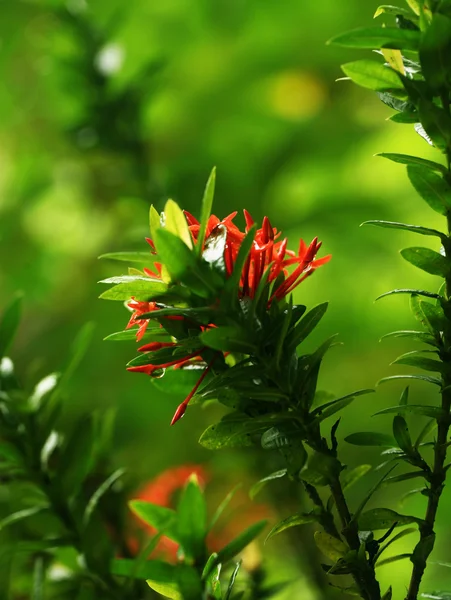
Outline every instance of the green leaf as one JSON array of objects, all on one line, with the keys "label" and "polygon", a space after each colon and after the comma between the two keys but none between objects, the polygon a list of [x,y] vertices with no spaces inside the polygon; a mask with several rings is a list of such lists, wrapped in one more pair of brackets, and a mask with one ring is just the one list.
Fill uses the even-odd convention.
[{"label": "green leaf", "polygon": [[404,230],[408,231],[422,235],[433,236],[439,237],[442,241],[446,240],[446,235],[434,229],[427,228],[420,226],[401,223],[396,222],[375,220],[371,220],[362,223],[361,226],[366,225],[371,225],[379,227],[391,229]]},{"label": "green leaf", "polygon": [[389,435],[384,433],[374,432],[359,432],[348,435],[349,436],[345,437],[345,441],[353,445],[362,446],[379,446],[394,447],[394,439]]},{"label": "green leaf", "polygon": [[414,124],[418,123],[420,116],[415,112],[397,112],[389,117],[388,120],[396,123],[405,124]]},{"label": "green leaf", "polygon": [[234,570],[230,578],[229,583],[224,600],[230,600],[232,591],[235,584],[237,575],[242,563],[241,559],[236,565]]},{"label": "green leaf", "polygon": [[380,5],[372,18],[376,18],[385,13],[392,14],[396,16],[401,15],[411,20],[417,20],[417,17],[408,10],[407,9],[391,5]]},{"label": "green leaf", "polygon": [[97,489],[92,495],[87,504],[83,516],[83,526],[86,527],[100,500],[110,489],[125,473],[125,469],[121,469],[123,468],[117,470],[108,477]]},{"label": "green leaf", "polygon": [[32,595],[30,600],[44,600],[44,588],[45,574],[44,557],[39,555],[34,559],[33,578],[33,586]]},{"label": "green leaf", "polygon": [[202,435],[198,443],[209,449],[220,449],[226,447],[244,447],[253,445],[253,437],[265,431],[272,424],[268,419],[260,421],[255,419],[245,419],[237,417],[236,420],[229,418],[207,428]]},{"label": "green leaf", "polygon": [[202,201],[202,204],[200,220],[200,225],[196,249],[199,256],[202,254],[203,246],[205,238],[206,229],[211,212],[214,198],[215,185],[216,179],[216,167],[214,167],[211,172],[207,182]]},{"label": "green leaf", "polygon": [[439,379],[434,377],[421,375],[394,375],[396,376],[391,376],[383,378],[377,383],[377,385],[391,381],[405,379],[413,379],[426,382],[431,383],[435,385],[442,386],[442,381]]},{"label": "green leaf", "polygon": [[78,493],[84,481],[90,472],[95,460],[95,452],[96,432],[92,418],[89,416],[82,419],[74,429],[68,441],[62,450],[61,457],[56,475],[56,479],[63,495],[68,497]]},{"label": "green leaf", "polygon": [[139,301],[149,301],[168,291],[168,285],[160,281],[147,278],[134,278],[134,280],[129,282],[119,283],[101,294],[99,298],[107,300],[122,301],[130,300],[132,296]]},{"label": "green leaf", "polygon": [[383,595],[381,600],[392,600],[392,586],[390,586],[386,593]]},{"label": "green leaf", "polygon": [[192,559],[196,562],[200,560],[204,555],[206,550],[205,545],[205,538],[207,531],[207,524],[206,503],[196,475],[192,473],[185,487],[178,505],[177,512],[177,527],[178,537],[188,559]]},{"label": "green leaf", "polygon": [[315,542],[320,551],[328,558],[334,562],[336,562],[344,557],[347,553],[349,549],[342,541],[324,532],[320,531],[316,531],[314,535]]},{"label": "green leaf", "polygon": [[183,600],[199,600],[203,594],[202,584],[200,576],[195,567],[184,563],[177,564],[176,573],[176,580]]},{"label": "green leaf", "polygon": [[378,567],[393,563],[393,562],[397,562],[401,560],[410,559],[412,555],[408,553],[403,553],[405,554],[402,554],[390,557],[389,558],[378,561],[377,565]]},{"label": "green leaf", "polygon": [[175,572],[176,567],[160,560],[148,560],[140,565],[138,569],[136,567],[136,560],[128,559],[114,559],[110,566],[110,570],[113,575],[127,577],[127,578],[150,579],[164,583],[170,583],[176,579]]},{"label": "green leaf", "polygon": [[0,321],[0,359],[5,355],[13,340],[19,325],[21,313],[22,300],[22,296],[16,296],[6,308]]},{"label": "green leaf", "polygon": [[375,492],[379,490],[384,483],[387,478],[396,466],[395,465],[387,471],[370,489],[362,501],[353,515],[351,521],[352,523],[359,522],[360,516],[364,508],[368,502],[375,493]]},{"label": "green leaf", "polygon": [[411,527],[403,530],[399,532],[388,541],[385,545],[381,546],[377,554],[377,558],[379,558],[384,551],[391,545],[395,542],[404,537],[413,533],[417,533],[417,529],[413,527]]},{"label": "green leaf", "polygon": [[423,471],[419,470],[417,471],[413,471],[409,472],[396,476],[389,477],[385,480],[384,484],[387,485],[394,484],[392,483],[397,483],[416,478],[417,477],[425,477],[426,475],[427,474]]},{"label": "green leaf", "polygon": [[131,263],[150,264],[154,262],[154,258],[150,252],[137,251],[133,252],[121,252],[107,253],[99,256],[98,259],[109,259],[124,262]]},{"label": "green leaf", "polygon": [[193,244],[191,235],[186,218],[182,210],[177,203],[170,199],[166,203],[164,209],[164,228],[183,242],[190,250],[193,248]]},{"label": "green leaf", "polygon": [[427,371],[438,372],[442,372],[444,367],[443,363],[437,360],[430,359],[417,354],[424,352],[425,351],[413,351],[403,354],[390,364],[399,364],[411,366],[420,368]]},{"label": "green leaf", "polygon": [[420,595],[423,598],[431,600],[451,600],[451,592],[436,591],[431,594],[424,593]]},{"label": "green leaf", "polygon": [[345,64],[341,67],[344,73],[356,84],[372,90],[379,91],[403,90],[404,88],[400,78],[394,70],[377,62],[369,60],[360,60],[355,62]]},{"label": "green leaf", "polygon": [[419,31],[389,27],[369,27],[365,28],[359,28],[339,35],[331,39],[329,43],[350,48],[368,49],[383,48],[411,50],[417,50],[420,42],[420,35]]},{"label": "green leaf", "polygon": [[276,471],[255,483],[251,488],[249,492],[249,497],[253,500],[260,491],[267,483],[277,479],[279,479],[287,475],[287,469],[281,469],[283,470]]},{"label": "green leaf", "polygon": [[423,74],[430,88],[438,93],[446,89],[450,82],[451,70],[449,63],[449,57],[451,53],[451,20],[442,14],[435,13],[430,24],[426,29],[422,36],[419,52],[419,56]]},{"label": "green leaf", "polygon": [[357,397],[371,393],[374,393],[375,390],[371,389],[365,389],[363,390],[359,390],[355,392],[329,402],[318,407],[311,413],[312,417],[316,417],[316,421],[320,422],[346,407],[348,405]]},{"label": "green leaf", "polygon": [[218,562],[227,562],[236,556],[260,534],[267,525],[267,520],[262,520],[249,527],[233,540],[218,552]]},{"label": "green leaf", "polygon": [[177,516],[174,510],[148,502],[139,500],[133,500],[128,504],[133,513],[141,519],[148,525],[152,526],[159,532],[163,532],[168,537],[179,543],[180,543],[179,535],[177,529]]},{"label": "green leaf", "polygon": [[[398,414],[394,417],[393,424],[393,434],[399,446],[402,450],[408,454],[413,452],[413,448],[411,438],[409,432],[407,423],[404,417]],[[403,392],[401,407],[407,406],[407,399],[404,403],[406,397]],[[408,388],[405,388],[406,389],[408,393]]]},{"label": "green leaf", "polygon": [[424,426],[421,430],[416,440],[414,447],[417,450],[420,445],[429,433],[431,433],[437,426],[437,422],[435,418],[434,418],[424,425]]},{"label": "green leaf", "polygon": [[451,188],[442,176],[427,168],[416,166],[408,166],[407,169],[408,176],[413,186],[417,192],[433,210],[442,215],[446,215],[447,211],[451,209]]},{"label": "green leaf", "polygon": [[289,351],[298,347],[308,336],[318,324],[324,315],[329,304],[326,302],[316,306],[307,313],[303,317],[293,329],[292,331],[286,339],[286,346]]},{"label": "green leaf", "polygon": [[237,326],[220,326],[208,329],[199,336],[201,341],[207,346],[216,350],[231,352],[240,352],[248,354],[256,350],[256,347],[249,338],[249,333]]},{"label": "green leaf", "polygon": [[237,490],[241,487],[241,484],[239,483],[228,493],[224,499],[219,505],[214,514],[212,518],[208,529],[211,530],[215,525],[218,521],[230,503]]},{"label": "green leaf", "polygon": [[[110,334],[103,339],[105,341],[132,341],[136,342],[137,327],[134,327],[123,331],[117,332]],[[159,323],[155,322],[150,322],[145,333],[140,341],[148,340],[151,338],[157,337],[159,338],[164,336],[169,337],[168,333],[164,329],[160,327]]]},{"label": "green leaf", "polygon": [[430,292],[424,290],[408,289],[396,289],[383,293],[375,299],[378,300],[384,297],[396,294],[410,294],[419,295],[436,299],[440,297],[438,294]]},{"label": "green leaf", "polygon": [[191,251],[183,241],[173,234],[163,229],[158,229],[155,234],[155,242],[159,255],[161,255],[162,260],[167,269],[172,281],[182,283],[203,298],[208,298],[211,294],[215,294],[222,284],[222,280],[218,273],[210,269],[209,265],[197,257],[195,253]]},{"label": "green leaf", "polygon": [[436,344],[433,336],[429,333],[420,331],[410,330],[401,330],[399,331],[391,332],[382,336],[381,340],[390,337],[401,338],[405,337],[414,339],[414,340],[429,344],[435,346]]},{"label": "green leaf", "polygon": [[[342,472],[341,479],[342,487],[343,491],[347,490],[368,473],[372,468],[372,466],[367,464],[362,464],[350,470],[346,470]],[[335,504],[335,500],[332,494],[327,501],[327,510],[330,512]]]},{"label": "green leaf", "polygon": [[406,412],[419,415],[426,416],[437,419],[441,418],[443,413],[442,408],[434,406],[409,404],[404,406],[396,406],[383,409],[377,412],[372,416],[375,416],[385,414]]},{"label": "green leaf", "polygon": [[[432,161],[419,157],[396,153],[380,153],[376,155],[387,159],[396,163],[412,166],[424,167],[424,168],[441,173],[444,176],[447,172],[446,166],[433,161]],[[418,119],[418,115],[416,118]]]},{"label": "green leaf", "polygon": [[271,538],[276,535],[292,527],[311,523],[316,521],[319,519],[313,514],[304,514],[300,513],[298,514],[292,515],[284,519],[274,526],[268,534],[266,538],[265,543]]},{"label": "green leaf", "polygon": [[440,254],[427,248],[419,247],[412,247],[401,250],[401,254],[406,261],[426,272],[433,275],[437,275],[443,277],[447,277],[450,271],[450,267],[446,258]]},{"label": "green leaf", "polygon": [[7,527],[15,523],[36,515],[40,513],[49,509],[49,505],[33,506],[29,508],[23,509],[12,513],[0,520],[0,531]]}]

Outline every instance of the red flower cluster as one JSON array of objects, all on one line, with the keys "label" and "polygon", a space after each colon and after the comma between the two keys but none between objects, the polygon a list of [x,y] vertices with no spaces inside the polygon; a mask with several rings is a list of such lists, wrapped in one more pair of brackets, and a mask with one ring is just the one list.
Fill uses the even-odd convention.
[{"label": "red flower cluster", "polygon": [[[287,238],[281,239],[281,233],[273,228],[268,218],[264,217],[262,227],[255,231],[251,248],[240,277],[239,293],[240,297],[254,298],[260,283],[265,276],[267,283],[279,281],[277,288],[273,287],[268,306],[275,301],[280,301],[294,290],[298,285],[318,268],[330,260],[330,254],[320,259],[315,258],[321,246],[316,237],[308,246],[301,239],[297,253],[287,249]],[[254,221],[248,212],[244,210],[246,226],[244,233],[232,222],[238,212],[232,213],[222,220],[214,215],[210,216],[206,227],[204,248],[215,235],[225,234],[224,261],[228,277],[232,274],[242,242],[254,225]],[[137,340],[141,340],[150,320],[141,318],[143,314],[157,310],[156,302],[140,302],[132,298],[128,304],[133,313],[126,328],[138,325]],[[202,360],[199,351],[190,355],[157,365],[151,364],[129,368],[128,370],[153,375],[157,372],[169,367],[180,368]],[[182,417],[190,400],[209,371],[211,363],[206,368],[193,390],[177,409],[171,423],[173,424]],[[198,243],[200,223],[194,216],[185,211],[185,215],[194,245]],[[155,351],[165,347],[177,348],[177,342],[169,342],[163,343],[153,342],[138,348],[143,352]],[[161,264],[155,263],[156,273],[144,268],[145,274],[154,279],[161,279]],[[155,249],[152,240],[147,239],[154,253]],[[181,319],[182,317],[166,317]]]}]

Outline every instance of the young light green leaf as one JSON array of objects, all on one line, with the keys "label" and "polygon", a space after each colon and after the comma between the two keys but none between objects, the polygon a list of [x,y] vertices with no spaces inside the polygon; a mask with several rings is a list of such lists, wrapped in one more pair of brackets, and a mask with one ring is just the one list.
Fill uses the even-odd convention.
[{"label": "young light green leaf", "polygon": [[182,210],[177,203],[170,199],[166,203],[164,209],[164,214],[165,218],[164,227],[167,231],[171,233],[184,242],[189,249],[193,249],[193,244],[191,235],[186,218]]},{"label": "young light green leaf", "polygon": [[446,235],[434,229],[427,228],[420,226],[401,223],[396,222],[375,220],[371,220],[362,223],[361,226],[366,225],[371,225],[383,228],[402,230],[408,231],[422,235],[439,237],[442,241],[446,239]]},{"label": "young light green leaf", "polygon": [[404,90],[403,85],[399,76],[394,70],[377,62],[369,60],[361,60],[346,64],[341,67],[344,73],[356,84],[369,89],[382,92],[393,90]]},{"label": "young light green leaf", "polygon": [[430,169],[418,166],[408,166],[407,169],[408,176],[413,186],[417,192],[433,210],[444,216],[451,207],[451,188],[444,178]]},{"label": "young light green leaf", "polygon": [[366,389],[360,390],[329,402],[318,407],[311,413],[312,417],[316,417],[317,421],[320,422],[341,410],[352,402],[357,397],[371,393],[374,393],[375,389]]},{"label": "young light green leaf", "polygon": [[237,490],[241,487],[242,483],[239,483],[230,491],[219,505],[214,514],[209,525],[208,529],[211,530],[215,525],[218,521],[230,503]]},{"label": "young light green leaf", "polygon": [[137,570],[136,565],[137,560],[127,559],[114,559],[110,566],[111,573],[116,576],[123,577],[141,579],[150,579],[164,583],[169,583],[175,580],[175,566],[159,560],[148,560],[142,564]]},{"label": "young light green leaf", "polygon": [[401,29],[390,27],[368,27],[353,30],[339,35],[331,39],[329,43],[350,48],[370,49],[379,48],[401,49],[408,50],[417,50],[420,42],[420,36],[419,32],[415,30]]},{"label": "young light green leaf", "polygon": [[47,505],[37,505],[32,507],[20,510],[12,513],[0,520],[0,531],[6,527],[15,523],[23,520],[27,518],[32,517],[44,511],[48,510],[49,506]]},{"label": "young light green leaf", "polygon": [[381,340],[389,337],[402,338],[404,337],[411,338],[417,341],[423,342],[430,345],[436,346],[437,344],[432,334],[425,332],[421,331],[409,330],[401,330],[399,331],[391,332],[382,336]]},{"label": "young light green leaf", "polygon": [[407,454],[413,452],[412,441],[409,432],[407,423],[404,417],[400,415],[395,415],[393,422],[393,434],[400,448]]},{"label": "young light green leaf", "polygon": [[450,271],[450,267],[446,258],[440,254],[427,248],[419,247],[412,247],[401,250],[401,254],[405,260],[429,274],[436,275],[443,277],[447,277]]},{"label": "young light green leaf", "polygon": [[218,327],[210,328],[200,334],[200,340],[207,346],[214,349],[229,352],[240,352],[248,354],[255,351],[256,347],[249,338],[250,337],[246,330],[242,329],[237,326],[220,326]]},{"label": "young light green leaf", "polygon": [[200,220],[200,225],[196,249],[198,256],[202,254],[203,247],[208,220],[211,214],[214,196],[216,177],[216,166],[212,170],[206,185],[202,201],[202,204]]},{"label": "young light green leaf", "polygon": [[133,281],[123,282],[116,285],[101,294],[99,298],[107,300],[120,301],[124,301],[129,300],[132,296],[139,301],[149,301],[168,291],[168,285],[160,281],[142,277],[144,278],[139,279],[135,277]]}]

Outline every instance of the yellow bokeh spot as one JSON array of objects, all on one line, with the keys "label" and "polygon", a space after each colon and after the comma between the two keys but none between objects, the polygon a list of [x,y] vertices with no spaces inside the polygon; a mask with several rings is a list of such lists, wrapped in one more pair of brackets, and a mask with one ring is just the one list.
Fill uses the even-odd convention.
[{"label": "yellow bokeh spot", "polygon": [[270,80],[269,85],[269,100],[272,110],[280,117],[292,120],[301,120],[315,116],[324,106],[326,99],[326,91],[324,86],[320,80],[312,74],[296,70],[285,71],[280,73]]}]

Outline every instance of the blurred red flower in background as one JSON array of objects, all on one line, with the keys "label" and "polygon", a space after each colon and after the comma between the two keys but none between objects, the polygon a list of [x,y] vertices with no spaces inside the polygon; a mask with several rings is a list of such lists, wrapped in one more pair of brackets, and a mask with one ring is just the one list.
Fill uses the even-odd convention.
[{"label": "blurred red flower in background", "polygon": [[[175,508],[178,494],[183,488],[192,474],[195,473],[202,487],[210,479],[205,468],[199,465],[184,465],[167,469],[137,490],[131,499],[145,501],[171,508]],[[209,533],[207,540],[207,545],[210,551],[217,551],[238,535],[247,527],[258,520],[274,516],[271,510],[267,505],[259,504],[250,504],[247,495],[241,490],[236,491],[230,514],[234,519],[229,518],[222,526],[215,527],[215,531]],[[148,558],[161,558],[174,563],[177,559],[178,544],[162,535],[156,548]],[[156,535],[157,531],[136,516],[134,520],[136,527],[150,537]],[[129,546],[132,553],[136,554],[139,550],[138,534],[129,539]]]}]

